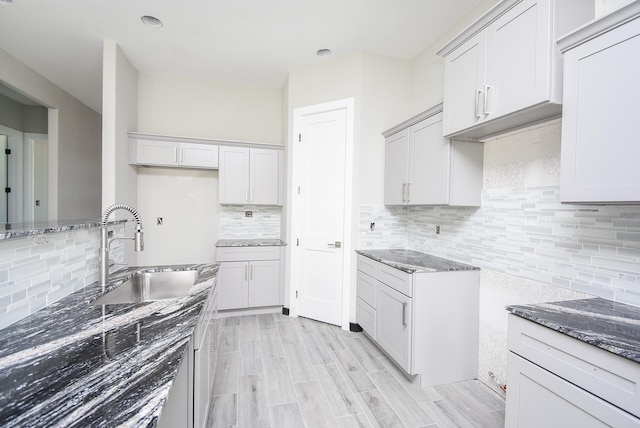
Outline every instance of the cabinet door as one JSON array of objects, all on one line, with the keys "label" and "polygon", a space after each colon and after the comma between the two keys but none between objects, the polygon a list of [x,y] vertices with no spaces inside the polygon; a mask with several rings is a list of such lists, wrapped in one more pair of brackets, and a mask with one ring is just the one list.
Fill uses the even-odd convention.
[{"label": "cabinet door", "polygon": [[249,300],[248,307],[272,306],[282,304],[280,300],[280,261],[255,261],[249,263]]},{"label": "cabinet door", "polygon": [[520,357],[512,352],[508,352],[508,378],[509,392],[507,396],[505,420],[505,427],[514,428],[566,427],[640,427],[640,420],[546,370]]},{"label": "cabinet door", "polygon": [[175,166],[178,162],[177,152],[178,144],[174,142],[147,140],[136,140],[136,163],[146,165],[168,165]]},{"label": "cabinet door", "polygon": [[369,305],[361,299],[357,297],[356,306],[356,318],[357,322],[368,335],[376,341],[375,318],[376,320],[376,310]]},{"label": "cabinet door", "polygon": [[407,194],[407,201],[408,205],[427,204],[449,204],[449,178],[451,146],[449,140],[442,137],[442,112],[412,126],[409,130],[409,174]]},{"label": "cabinet door", "polygon": [[208,323],[205,319],[203,326],[204,330],[201,337],[201,341],[194,353],[194,427],[199,428],[204,427],[206,422],[209,405],[210,390],[209,377],[210,357],[208,341],[209,340]]},{"label": "cabinet door", "polygon": [[444,108],[443,135],[449,135],[472,126],[483,121],[485,117],[483,110],[484,102],[486,31],[481,31],[448,55],[445,59]]},{"label": "cabinet door", "polygon": [[201,168],[218,168],[218,145],[186,143],[179,143],[179,162],[181,166],[189,166]]},{"label": "cabinet door", "polygon": [[376,331],[378,344],[395,360],[395,362],[407,372],[411,374],[411,362],[412,302],[410,298],[377,281]]},{"label": "cabinet door", "polygon": [[246,262],[223,262],[220,265],[217,277],[217,282],[220,289],[219,294],[219,310],[229,309],[244,308],[248,307],[248,276],[249,264]]},{"label": "cabinet door", "polygon": [[486,67],[486,79],[482,110],[488,120],[549,100],[551,76],[551,59],[554,54],[555,45],[551,39],[551,7],[550,0],[525,0],[515,6],[499,18],[487,28]]},{"label": "cabinet door", "polygon": [[404,204],[406,199],[406,187],[408,179],[408,161],[409,153],[408,148],[409,130],[405,129],[387,138],[385,142],[385,177],[384,200],[385,205],[397,205]]},{"label": "cabinet door", "polygon": [[637,57],[640,50],[640,18],[624,24],[566,52],[564,56],[564,80],[562,132],[560,200],[564,202],[640,202],[640,169],[637,164],[640,157],[640,146],[637,142],[637,123],[640,116],[640,62]]},{"label": "cabinet door", "polygon": [[250,158],[250,180],[249,203],[256,205],[277,205],[279,201],[279,151],[271,149],[251,149]]},{"label": "cabinet door", "polygon": [[244,204],[249,203],[249,148],[239,147],[219,146],[219,202],[222,204]]}]

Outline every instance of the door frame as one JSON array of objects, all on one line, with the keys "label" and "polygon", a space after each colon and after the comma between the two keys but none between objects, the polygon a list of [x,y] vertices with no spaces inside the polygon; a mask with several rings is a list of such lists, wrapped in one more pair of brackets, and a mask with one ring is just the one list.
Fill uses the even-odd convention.
[{"label": "door frame", "polygon": [[296,241],[298,234],[298,224],[297,219],[301,208],[296,197],[297,191],[297,185],[301,171],[296,165],[296,146],[301,120],[303,116],[338,110],[346,110],[345,168],[344,181],[345,185],[344,204],[343,237],[342,305],[341,329],[349,330],[350,321],[351,280],[353,242],[352,231],[353,174],[354,168],[353,162],[354,154],[354,97],[330,102],[307,106],[293,109],[293,131],[291,137],[291,144],[288,151],[291,161],[290,185],[288,190],[290,195],[289,201],[288,230],[289,241],[288,246],[289,258],[289,266],[286,285],[289,292],[289,316],[298,317],[298,311],[296,295],[296,287],[291,286],[299,276],[299,255],[297,250]]}]

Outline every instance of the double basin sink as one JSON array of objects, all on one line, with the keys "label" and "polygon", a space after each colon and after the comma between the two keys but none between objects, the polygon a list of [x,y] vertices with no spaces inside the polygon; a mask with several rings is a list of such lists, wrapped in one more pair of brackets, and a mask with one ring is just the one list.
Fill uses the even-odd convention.
[{"label": "double basin sink", "polygon": [[185,270],[181,271],[138,272],[119,286],[103,295],[91,303],[93,306],[115,304],[137,303],[179,298],[187,295],[189,291],[194,284],[198,276],[199,270]]}]

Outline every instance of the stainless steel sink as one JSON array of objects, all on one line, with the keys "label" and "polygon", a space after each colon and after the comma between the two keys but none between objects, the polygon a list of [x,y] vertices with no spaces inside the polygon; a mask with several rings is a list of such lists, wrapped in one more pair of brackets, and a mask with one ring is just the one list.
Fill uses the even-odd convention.
[{"label": "stainless steel sink", "polygon": [[121,285],[92,302],[92,306],[101,305],[123,303],[135,303],[170,299],[182,297],[187,294],[194,283],[198,275],[198,270],[188,270],[186,271],[146,272],[136,274]]}]

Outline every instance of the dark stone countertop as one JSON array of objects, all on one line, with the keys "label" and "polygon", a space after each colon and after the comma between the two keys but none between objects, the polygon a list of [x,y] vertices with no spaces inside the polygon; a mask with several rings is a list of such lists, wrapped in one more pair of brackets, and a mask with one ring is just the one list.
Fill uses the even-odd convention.
[{"label": "dark stone countertop", "polygon": [[279,239],[221,239],[216,242],[216,247],[239,247],[262,246],[286,246],[286,244],[283,240]]},{"label": "dark stone countertop", "polygon": [[[5,240],[52,233],[64,232],[74,230],[96,228],[101,226],[101,220],[63,220],[65,221],[51,220],[53,221],[41,222],[19,223],[10,223],[0,224],[0,241]],[[126,222],[128,220],[114,220],[107,223],[112,225]]]},{"label": "dark stone countertop", "polygon": [[625,304],[601,298],[582,299],[536,304],[507,306],[506,309],[513,314],[546,327],[636,362],[640,363],[640,307]]},{"label": "dark stone countertop", "polygon": [[417,273],[458,271],[479,270],[480,268],[419,252],[411,250],[399,249],[386,249],[384,250],[356,250],[357,253],[410,274]]},{"label": "dark stone countertop", "polygon": [[121,284],[136,271],[199,270],[198,280],[186,296],[174,299],[142,303],[92,306],[88,304],[103,294],[102,288],[95,282],[22,320],[0,331],[0,426],[37,427],[51,426],[80,427],[126,426],[137,427],[155,426],[198,320],[201,311],[214,283],[218,268],[217,264],[127,268],[112,274],[107,292]]}]

